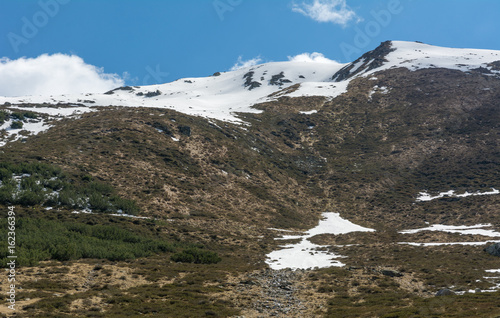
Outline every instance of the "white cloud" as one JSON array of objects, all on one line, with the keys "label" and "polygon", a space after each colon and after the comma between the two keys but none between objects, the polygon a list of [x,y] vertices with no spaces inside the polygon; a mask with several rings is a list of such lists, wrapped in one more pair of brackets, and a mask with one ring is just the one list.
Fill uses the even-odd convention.
[{"label": "white cloud", "polygon": [[304,62],[319,63],[323,63],[340,64],[339,62],[326,58],[323,54],[315,52],[313,53],[304,53],[294,56],[288,56],[289,61],[296,62]]},{"label": "white cloud", "polygon": [[345,26],[352,20],[361,21],[361,20],[352,9],[348,7],[345,0],[313,0],[312,4],[303,2],[300,4],[293,4],[292,11],[302,14],[318,22],[328,22]]},{"label": "white cloud", "polygon": [[241,56],[239,56],[238,59],[237,63],[229,70],[234,71],[235,71],[240,69],[254,66],[262,62],[262,59],[259,57],[254,58],[249,60],[243,61]]},{"label": "white cloud", "polygon": [[22,58],[15,60],[11,60],[7,58],[0,58],[0,96],[53,95],[87,93],[96,93],[105,92],[111,89],[124,85],[124,80],[116,74],[108,74],[104,73],[103,69],[92,65],[86,64],[83,59],[75,55],[55,54],[52,55],[44,54],[36,58]]}]

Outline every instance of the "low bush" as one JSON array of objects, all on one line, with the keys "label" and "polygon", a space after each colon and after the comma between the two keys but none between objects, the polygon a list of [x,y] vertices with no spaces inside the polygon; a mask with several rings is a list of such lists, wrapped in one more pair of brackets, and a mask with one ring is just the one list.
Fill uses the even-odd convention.
[{"label": "low bush", "polygon": [[188,248],[179,253],[172,255],[171,259],[175,262],[189,263],[202,264],[215,264],[221,261],[221,258],[214,252],[204,250],[196,248]]},{"label": "low bush", "polygon": [[[23,218],[18,220],[16,233],[17,243],[16,252],[18,256],[17,262],[21,266],[35,266],[40,261],[53,259],[63,261],[85,258],[107,259],[113,261],[118,261],[148,256],[154,253],[173,252],[177,249],[175,245],[167,241],[151,239],[114,226],[97,225],[93,226],[86,224],[64,222],[53,220]],[[6,267],[8,252],[6,239],[0,242],[0,260]],[[7,219],[0,219],[0,236],[7,237]]]},{"label": "low bush", "polygon": [[23,122],[19,121],[13,121],[11,125],[11,128],[14,129],[22,129],[23,127]]}]

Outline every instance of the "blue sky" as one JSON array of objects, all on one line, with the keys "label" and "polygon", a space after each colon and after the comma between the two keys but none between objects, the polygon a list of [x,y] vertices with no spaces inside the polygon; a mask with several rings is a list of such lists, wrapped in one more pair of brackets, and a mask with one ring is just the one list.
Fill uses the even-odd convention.
[{"label": "blue sky", "polygon": [[3,64],[23,57],[35,58],[43,54],[59,53],[79,56],[86,64],[99,67],[105,73],[117,74],[117,79],[130,86],[168,82],[184,77],[208,76],[218,71],[227,71],[236,64],[240,56],[242,61],[258,58],[263,62],[288,60],[288,57],[307,52],[320,52],[327,58],[347,63],[386,40],[421,41],[432,45],[466,48],[500,49],[500,18],[500,1],[492,0],[262,0],[5,0],[0,1],[0,55]]}]

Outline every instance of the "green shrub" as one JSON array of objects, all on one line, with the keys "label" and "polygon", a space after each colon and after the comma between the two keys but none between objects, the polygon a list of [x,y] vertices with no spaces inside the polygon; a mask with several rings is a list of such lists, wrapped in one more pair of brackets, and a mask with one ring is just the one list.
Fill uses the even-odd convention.
[{"label": "green shrub", "polygon": [[21,194],[18,199],[17,197],[16,203],[17,203],[24,206],[33,206],[41,204],[45,201],[45,197],[43,192],[39,191],[26,190],[21,192]]},{"label": "green shrub", "polygon": [[14,129],[22,129],[23,127],[23,122],[19,121],[13,121],[11,125],[11,128]]},{"label": "green shrub", "polygon": [[110,195],[114,193],[115,192],[114,188],[110,185],[103,183],[95,181],[92,181],[87,185],[85,190],[86,192],[89,196],[95,193],[98,193],[102,195]]},{"label": "green shrub", "polygon": [[12,118],[17,120],[19,121],[23,121],[25,119],[23,113],[17,112],[13,112],[11,115]]},{"label": "green shrub", "polygon": [[0,111],[0,124],[2,124],[9,118],[10,114],[9,114],[5,111]]},{"label": "green shrub", "polygon": [[220,262],[221,258],[215,252],[207,251],[196,248],[188,248],[179,253],[172,255],[171,258],[174,262],[190,263],[203,264],[214,264]]},{"label": "green shrub", "polygon": [[23,178],[22,179],[20,183],[21,190],[41,191],[43,188],[43,186],[39,180],[34,176],[32,176]]},{"label": "green shrub", "polygon": [[0,168],[0,180],[3,181],[6,179],[10,179],[12,176],[12,172],[9,170],[5,168]]},{"label": "green shrub", "polygon": [[139,211],[139,209],[135,202],[132,200],[124,199],[117,196],[115,196],[111,198],[112,203],[113,203],[117,210],[121,210],[126,214],[133,215],[137,215]]},{"label": "green shrub", "polygon": [[102,196],[101,194],[97,193],[93,193],[89,195],[89,202],[88,200],[91,209],[94,210],[101,212],[110,212],[112,211],[112,207],[108,199]]},{"label": "green shrub", "polygon": [[6,205],[14,203],[13,194],[15,190],[15,188],[14,187],[4,186],[0,188],[0,203]]},{"label": "green shrub", "polygon": [[44,180],[44,183],[43,183],[45,187],[51,189],[55,191],[61,190],[64,186],[64,182],[60,179],[56,179],[54,180]]},{"label": "green shrub", "polygon": [[26,118],[34,119],[38,118],[38,115],[35,113],[31,112],[27,111],[29,112],[24,112],[22,115]]},{"label": "green shrub", "polygon": [[83,200],[80,197],[76,192],[76,191],[68,189],[62,189],[64,190],[60,191],[58,200],[61,205],[66,206],[72,208],[83,208],[82,204],[81,204]]},{"label": "green shrub", "polygon": [[81,177],[82,181],[89,182],[93,180],[93,177],[91,175],[87,174],[88,175],[85,175]]}]

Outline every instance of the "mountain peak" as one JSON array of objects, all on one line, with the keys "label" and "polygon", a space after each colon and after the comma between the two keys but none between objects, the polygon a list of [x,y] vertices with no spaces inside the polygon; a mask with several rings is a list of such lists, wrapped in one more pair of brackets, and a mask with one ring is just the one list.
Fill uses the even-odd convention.
[{"label": "mountain peak", "polygon": [[375,72],[393,68],[404,67],[414,71],[419,69],[432,68],[441,68],[454,69],[462,71],[471,71],[479,68],[483,68],[492,74],[497,73],[498,75],[496,64],[500,59],[500,51],[476,49],[466,49],[439,47],[419,42],[396,41],[384,41],[377,48],[364,54],[353,62],[348,64],[332,76],[332,80],[336,82],[341,82],[359,76],[365,76]]},{"label": "mountain peak", "polygon": [[381,67],[386,61],[387,63],[386,57],[388,54],[396,50],[393,46],[392,41],[385,41],[380,44],[377,48],[364,54],[356,60],[343,68],[333,75],[332,80],[336,82],[340,82],[353,77],[354,76],[361,73],[367,72],[373,69]]}]

